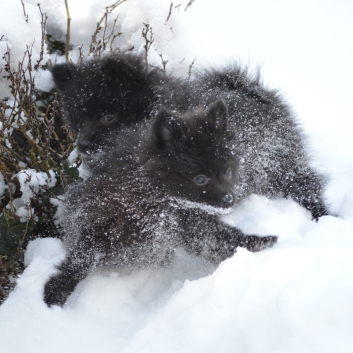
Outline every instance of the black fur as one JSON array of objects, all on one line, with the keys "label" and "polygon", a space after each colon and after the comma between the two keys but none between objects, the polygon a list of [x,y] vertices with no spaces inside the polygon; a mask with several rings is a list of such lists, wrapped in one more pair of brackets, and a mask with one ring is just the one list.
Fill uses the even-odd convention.
[{"label": "black fur", "polygon": [[[229,110],[228,124],[235,130],[243,152],[243,163],[239,182],[236,187],[235,197],[237,202],[252,193],[262,194],[271,198],[281,196],[290,197],[311,212],[314,219],[318,219],[320,216],[328,214],[322,198],[324,183],[324,179],[311,167],[306,145],[306,139],[302,131],[290,109],[276,90],[269,89],[262,84],[259,73],[251,75],[245,70],[239,67],[234,61],[222,67],[216,67],[198,72],[195,80],[182,82],[168,77],[155,71],[149,86],[154,88],[146,91],[145,95],[150,97],[143,102],[134,95],[129,96],[131,106],[138,106],[141,110],[155,109],[162,105],[185,114],[199,106],[208,106],[218,99],[222,99],[225,103]],[[103,137],[100,142],[102,146],[106,146],[107,154],[116,149],[117,140],[124,139],[123,135],[119,137],[120,127],[110,128],[110,134]],[[101,128],[93,114],[88,123],[97,135]],[[105,166],[94,158],[95,152],[92,146],[93,165],[97,165],[104,170]],[[131,89],[139,92],[142,87],[132,84]],[[123,66],[129,65],[131,58],[126,57]],[[142,120],[147,115],[141,114],[135,121]],[[140,65],[144,65],[141,58],[137,57],[133,60],[139,60]],[[144,68],[140,67],[140,75],[145,75]],[[153,102],[151,107],[146,101]],[[160,79],[155,79],[160,75],[164,77]],[[124,150],[130,150],[131,146]],[[88,70],[83,68],[84,73]]]},{"label": "black fur", "polygon": [[[165,75],[165,73],[156,69],[147,71],[142,56],[131,54],[116,54],[100,59],[94,59],[80,65],[76,65],[69,63],[55,65],[51,70],[54,81],[62,97],[62,105],[67,122],[74,133],[78,135],[77,146],[81,153],[90,155],[102,149],[112,135],[118,133],[123,126],[130,126],[148,119],[155,114],[160,104],[160,96],[170,101],[178,100],[183,101],[178,96],[178,91],[182,83]],[[113,136],[110,141],[114,140]]]},{"label": "black fur", "polygon": [[[263,194],[269,197],[283,196],[292,198],[310,211],[315,219],[328,214],[321,196],[325,180],[310,167],[305,138],[292,113],[277,91],[269,89],[262,84],[258,73],[252,77],[234,61],[223,66],[199,71],[194,81],[183,81],[172,78],[157,70],[146,71],[142,57],[128,54],[121,54],[91,61],[81,66],[65,64],[55,66],[52,70],[57,87],[62,91],[64,107],[71,127],[79,134],[78,143],[79,151],[90,153],[90,158],[86,158],[86,163],[104,168],[100,161],[100,152],[115,150],[116,141],[126,138],[120,134],[121,127],[148,120],[151,114],[163,105],[183,113],[198,106],[208,106],[218,99],[222,99],[229,108],[229,124],[237,129],[239,141],[244,151],[244,160],[242,177],[237,187],[236,197],[238,202],[251,193]],[[110,121],[106,121],[105,117],[115,117]]]},{"label": "black fur", "polygon": [[278,91],[267,88],[262,83],[258,72],[252,76],[245,70],[240,68],[234,61],[222,67],[216,67],[199,71],[195,80],[190,83],[191,87],[187,100],[189,105],[193,107],[199,105],[208,106],[217,99],[222,99],[225,103],[229,110],[228,123],[236,132],[240,147],[243,152],[243,161],[240,171],[239,181],[235,187],[236,204],[252,193],[261,194],[271,198],[281,196],[290,197],[311,212],[314,220],[328,214],[323,199],[323,188],[326,180],[310,166],[310,159],[307,152],[306,139],[290,108],[284,101]]},{"label": "black fur", "polygon": [[200,109],[186,115],[179,116],[166,110],[160,111],[152,123],[141,127],[138,132],[126,129],[124,133],[137,148],[127,163],[125,159],[117,159],[114,153],[106,156],[105,163],[110,166],[103,176],[101,173],[94,174],[87,180],[70,191],[66,214],[66,242],[69,252],[67,258],[58,268],[60,273],[49,280],[45,287],[44,298],[48,305],[62,305],[78,283],[97,265],[111,263],[136,268],[148,266],[159,266],[168,263],[177,246],[181,246],[192,254],[201,256],[217,264],[234,254],[238,245],[253,251],[258,251],[273,245],[277,241],[275,236],[259,237],[254,235],[246,236],[240,230],[222,223],[219,219],[219,214],[224,210],[230,210],[235,200],[234,187],[238,181],[240,157],[234,132],[227,124],[227,109],[222,101],[216,101],[208,110]]}]

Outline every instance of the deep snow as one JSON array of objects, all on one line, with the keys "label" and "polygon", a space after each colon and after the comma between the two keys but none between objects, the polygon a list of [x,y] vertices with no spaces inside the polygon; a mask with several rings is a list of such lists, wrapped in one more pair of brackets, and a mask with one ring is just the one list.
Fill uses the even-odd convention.
[{"label": "deep snow", "polygon": [[[262,63],[264,79],[272,87],[281,87],[297,113],[309,138],[314,165],[329,176],[326,197],[333,216],[322,217],[317,223],[311,221],[309,213],[289,199],[269,200],[265,197],[253,195],[224,220],[247,232],[262,235],[277,234],[280,242],[272,249],[254,254],[242,249],[215,268],[180,251],[171,269],[127,273],[122,269],[101,269],[81,283],[64,308],[47,308],[42,300],[43,285],[65,254],[60,241],[53,239],[39,239],[29,244],[26,254],[27,267],[10,296],[0,308],[0,346],[3,353],[44,352],[125,352],[156,353],[160,352],[323,353],[330,352],[351,353],[353,349],[353,162],[352,155],[353,107],[351,84],[353,77],[353,48],[350,43],[353,33],[352,17],[353,5],[350,1],[321,2],[299,0],[295,2],[274,0],[226,1],[196,0],[185,13],[187,1],[183,1],[179,13],[175,10],[169,23],[173,30],[164,25],[171,1],[154,0],[148,1],[128,0],[121,8],[120,22],[125,42],[138,48],[143,44],[140,35],[143,21],[153,24],[158,52],[151,54],[151,59],[159,60],[158,53],[169,59],[170,70],[184,76],[193,58],[200,65],[207,61],[216,62],[239,56],[243,62]],[[1,7],[9,10],[0,14],[0,38],[6,29],[7,40],[15,49],[38,35],[37,22],[12,27],[10,17],[19,22],[23,7],[0,0]],[[99,0],[90,0],[81,6],[79,0],[68,0],[72,5],[73,44],[78,45],[87,40],[94,29],[96,12],[107,3]],[[62,4],[52,0],[42,0],[42,9],[47,12],[59,34],[65,27]],[[46,87],[51,84],[44,76],[37,81]]]}]

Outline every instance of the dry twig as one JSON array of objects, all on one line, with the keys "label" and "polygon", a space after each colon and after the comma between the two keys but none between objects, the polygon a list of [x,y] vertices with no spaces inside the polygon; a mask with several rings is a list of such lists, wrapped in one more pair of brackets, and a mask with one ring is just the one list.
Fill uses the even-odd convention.
[{"label": "dry twig", "polygon": [[184,11],[186,11],[192,4],[195,0],[190,0],[187,5]]},{"label": "dry twig", "polygon": [[[91,55],[91,53],[95,56],[101,56],[106,49],[109,42],[110,42],[110,51],[115,52],[119,48],[114,49],[112,48],[115,38],[121,35],[120,32],[115,35],[114,31],[118,15],[113,22],[112,30],[109,36],[106,38],[106,30],[108,26],[108,17],[118,6],[127,1],[128,0],[118,0],[113,4],[106,7],[101,18],[96,25],[96,29],[92,36],[89,52]],[[102,29],[104,29],[103,38],[97,39],[98,35]]]},{"label": "dry twig", "polygon": [[188,74],[188,79],[190,79],[191,75],[191,71],[193,66],[196,59],[196,57],[192,62],[189,67]]},{"label": "dry twig", "polygon": [[165,25],[167,23],[172,13],[173,2],[171,2],[168,16],[166,20]]},{"label": "dry twig", "polygon": [[142,36],[145,40],[145,44],[143,47],[145,50],[145,63],[146,69],[148,72],[148,52],[150,49],[150,48],[154,41],[153,36],[152,28],[149,24],[145,23],[143,23],[145,27],[145,28],[142,29]]},{"label": "dry twig", "polygon": [[28,23],[28,13],[27,15],[25,9],[25,5],[23,1],[24,0],[21,0],[22,5],[25,18],[27,23]]},{"label": "dry twig", "polygon": [[41,16],[41,45],[40,56],[35,66],[34,67],[35,70],[37,70],[41,63],[43,59],[45,45],[46,37],[46,25],[48,17],[46,13],[44,15],[41,9],[39,2],[38,5],[37,3]]},{"label": "dry twig", "polygon": [[66,13],[67,17],[67,27],[66,36],[65,53],[65,58],[67,62],[69,60],[68,55],[70,43],[70,26],[71,20],[69,12],[68,2],[69,1],[65,0]]},{"label": "dry twig", "polygon": [[159,54],[160,57],[162,62],[163,70],[166,71],[166,66],[168,62],[168,60],[164,60],[162,54]]}]

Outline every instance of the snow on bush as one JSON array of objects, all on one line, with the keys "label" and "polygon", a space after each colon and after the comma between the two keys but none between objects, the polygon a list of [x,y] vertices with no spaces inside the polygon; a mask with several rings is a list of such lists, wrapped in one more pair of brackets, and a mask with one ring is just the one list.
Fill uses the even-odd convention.
[{"label": "snow on bush", "polygon": [[[111,12],[109,7],[111,3],[99,0],[88,0],[84,4],[79,0],[69,0],[68,5],[71,20],[70,25],[70,41],[72,48],[69,54],[73,62],[77,62],[79,53],[77,48],[82,46],[82,50],[85,56],[89,54],[92,38],[96,30],[97,23],[101,20],[107,7],[108,9],[106,37],[113,28],[113,20],[117,20],[113,31],[116,35],[112,48],[108,45],[105,52],[109,53],[118,50],[122,51],[131,50],[141,53],[145,53],[145,40],[141,35],[146,23],[152,30],[153,44],[148,54],[149,62],[163,69],[161,54],[164,61],[168,62],[166,66],[168,70],[186,78],[190,64],[195,58],[189,49],[186,39],[188,34],[183,24],[187,15],[182,7],[178,8],[173,7],[171,15],[167,22],[171,1],[152,0],[148,1],[140,0],[117,1],[113,3],[118,5]],[[42,8],[48,15],[48,30],[55,39],[65,42],[65,36],[67,31],[66,10],[64,1],[48,0],[42,2]],[[52,55],[52,62],[61,62],[65,58]],[[98,33],[96,40],[102,39],[104,30]],[[31,4],[36,4],[36,0],[27,0]],[[100,26],[105,26],[105,19]]]},{"label": "snow on bush", "polygon": [[[32,62],[36,63],[42,55],[45,63],[49,58],[45,50],[41,55],[42,47],[42,19],[40,10],[36,4],[30,4],[26,3],[22,6],[21,1],[10,1],[3,6],[0,24],[0,70],[1,76],[7,76],[4,69],[5,61],[4,56],[8,56],[10,60],[8,61],[12,69],[17,69],[20,62],[25,69],[28,63],[28,56],[26,52],[30,52]],[[1,79],[0,84],[0,98],[11,96],[9,85],[7,79]]]},{"label": "snow on bush", "polygon": [[15,177],[19,180],[20,185],[20,189],[22,193],[21,197],[15,200],[16,202],[15,206],[16,210],[16,214],[20,217],[22,222],[26,222],[31,216],[34,210],[30,208],[30,201],[33,197],[37,197],[37,194],[55,186],[57,180],[53,171],[49,170],[50,178],[46,173],[42,172],[37,172],[33,169],[21,170]]},{"label": "snow on bush", "polygon": [[49,171],[50,177],[45,173],[41,172],[37,172],[32,169],[27,169],[19,172],[16,176],[20,183],[21,187],[22,194],[21,198],[25,204],[28,204],[31,198],[37,193],[45,188],[53,187],[56,182],[55,174],[51,171]]}]

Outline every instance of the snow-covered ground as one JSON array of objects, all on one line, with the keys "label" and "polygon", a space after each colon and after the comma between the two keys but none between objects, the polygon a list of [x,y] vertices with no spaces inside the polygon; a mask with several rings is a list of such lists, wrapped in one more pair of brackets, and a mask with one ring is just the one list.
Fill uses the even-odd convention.
[{"label": "snow-covered ground", "polygon": [[[329,209],[338,217],[324,216],[316,223],[311,221],[309,213],[290,200],[270,200],[254,194],[224,220],[247,232],[262,235],[277,234],[280,242],[272,249],[254,254],[242,249],[216,269],[199,259],[191,258],[180,250],[171,269],[127,273],[122,269],[101,269],[81,283],[64,308],[47,308],[42,299],[43,285],[65,254],[60,241],[53,239],[39,239],[29,244],[26,254],[27,267],[10,296],[0,308],[0,351],[4,353],[104,352],[135,353],[208,352],[234,353],[352,353],[353,347],[353,105],[351,84],[353,80],[353,24],[352,20],[353,4],[350,0],[323,1],[247,0],[197,0],[184,12],[188,1],[182,0],[179,13],[176,8],[166,26],[170,0],[129,0],[121,6],[120,24],[125,43],[140,48],[143,42],[140,36],[143,22],[150,22],[155,34],[157,51],[151,53],[151,58],[157,61],[159,52],[169,61],[169,70],[185,76],[192,59],[198,66],[235,57],[253,65],[261,62],[264,79],[271,87],[281,87],[289,102],[297,113],[309,138],[314,165],[330,177],[326,193]],[[0,39],[3,32],[12,48],[17,48],[38,35],[36,24],[12,25],[23,16],[21,2],[0,0]],[[90,34],[94,31],[97,11],[110,2],[95,0],[85,1],[70,0],[73,31],[72,39],[75,46],[89,40]],[[58,35],[65,29],[64,6],[56,0],[42,0],[42,10],[48,12],[50,25],[56,27]],[[26,6],[37,3],[30,0]]]}]

